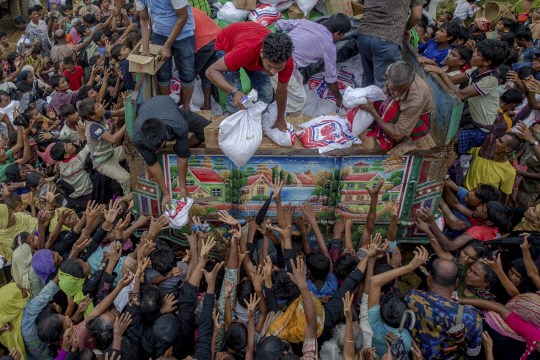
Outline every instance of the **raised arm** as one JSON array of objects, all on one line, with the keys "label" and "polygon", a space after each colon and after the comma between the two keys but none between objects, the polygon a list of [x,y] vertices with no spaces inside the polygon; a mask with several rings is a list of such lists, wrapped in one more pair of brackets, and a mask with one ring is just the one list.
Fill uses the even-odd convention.
[{"label": "raised arm", "polygon": [[391,222],[390,223],[387,234],[387,240],[390,242],[395,242],[397,237],[397,232],[399,217],[399,203],[394,199],[392,199],[390,203]]},{"label": "raised arm", "polygon": [[346,321],[346,327],[344,341],[343,352],[343,356],[344,360],[355,360],[355,348],[353,330],[353,323],[352,314],[351,310],[354,296],[348,291],[343,299],[344,309],[344,313]]},{"label": "raised arm", "polygon": [[519,235],[524,237],[524,242],[520,246],[522,250],[524,262],[528,277],[532,280],[536,288],[536,289],[540,289],[540,277],[538,269],[533,260],[529,250],[531,246],[529,242],[528,243],[528,238],[531,234],[525,233]]},{"label": "raised arm", "polygon": [[503,269],[501,259],[501,254],[499,253],[497,257],[494,257],[492,261],[490,261],[484,258],[479,260],[482,264],[489,266],[497,275],[501,283],[510,296],[513,297],[519,295],[519,291],[515,285],[511,282],[506,274]]},{"label": "raised arm", "polygon": [[472,236],[465,234],[459,236],[452,241],[440,230],[430,210],[426,208],[421,208],[417,213],[420,220],[427,223],[434,237],[438,242],[443,250],[448,252],[455,251],[467,244],[470,240],[474,239]]},{"label": "raised arm", "polygon": [[289,276],[293,282],[297,285],[300,290],[306,319],[305,339],[317,339],[317,320],[314,303],[306,281],[306,269],[304,265],[304,261],[301,257],[296,259],[297,267],[291,259],[290,263],[292,270],[292,276],[290,273]]},{"label": "raised arm", "polygon": [[303,206],[300,207],[304,214],[305,219],[307,220],[312,227],[314,232],[319,250],[319,252],[325,255],[330,261],[330,268],[329,272],[333,273],[334,266],[333,261],[331,257],[325,241],[317,223],[317,222],[313,208],[306,202]]},{"label": "raised arm", "polygon": [[368,192],[371,201],[369,210],[361,240],[360,247],[365,247],[369,242],[375,226],[376,214],[377,210],[378,196],[381,189],[384,184],[384,178],[381,178],[375,189],[370,189],[366,184],[364,187]]},{"label": "raised arm", "polygon": [[417,219],[414,224],[417,228],[425,233],[433,249],[439,258],[447,259],[448,260],[452,260],[453,256],[451,253],[444,251],[435,238],[433,234],[430,229],[429,225],[425,222],[418,218]]}]

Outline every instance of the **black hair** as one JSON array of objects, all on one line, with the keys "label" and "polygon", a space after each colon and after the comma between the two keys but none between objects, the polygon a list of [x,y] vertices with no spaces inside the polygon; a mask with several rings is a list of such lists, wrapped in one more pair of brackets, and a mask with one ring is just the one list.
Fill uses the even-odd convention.
[{"label": "black hair", "polygon": [[33,12],[40,11],[34,6],[33,6],[27,9],[27,15],[30,16],[31,16]]},{"label": "black hair", "polygon": [[277,63],[282,63],[287,62],[290,58],[294,49],[294,45],[291,39],[287,34],[279,33],[270,33],[265,36],[263,41],[262,50],[263,56],[272,62]]},{"label": "black hair", "polygon": [[[216,277],[215,290],[215,294],[220,294],[224,279],[225,275],[225,269],[223,266],[219,271]],[[207,287],[208,285],[206,281],[206,278],[203,276],[200,282],[198,287],[199,289],[199,293],[206,293],[207,291]],[[205,270],[209,273],[213,271],[216,264],[209,262],[205,265]],[[182,285],[182,280],[179,280],[179,287],[181,283]],[[175,296],[179,297],[179,292]]]},{"label": "black hair", "polygon": [[0,30],[0,40],[2,37],[6,37],[8,36],[6,32],[2,30]]},{"label": "black hair", "polygon": [[65,65],[69,65],[74,64],[74,61],[72,57],[65,57],[63,60],[63,64]]},{"label": "black hair", "polygon": [[313,252],[306,256],[306,261],[307,269],[310,271],[312,276],[317,280],[325,280],[328,273],[330,269],[330,259],[322,253],[317,252]]},{"label": "black hair", "polygon": [[43,176],[36,172],[29,172],[29,173],[25,182],[25,186],[27,189],[32,190],[36,189],[39,185],[39,184],[42,179],[44,180]]},{"label": "black hair", "polygon": [[134,7],[135,6],[131,3],[127,3],[123,6],[123,10],[124,9],[127,11]]},{"label": "black hair", "polygon": [[452,12],[446,11],[442,13],[444,14],[442,15],[445,15],[448,19],[450,22],[453,18],[453,16]]},{"label": "black hair", "polygon": [[463,40],[463,44],[464,44],[470,39],[470,35],[466,27],[459,26],[459,30],[456,36],[456,41],[459,40]]},{"label": "black hair", "polygon": [[425,33],[427,30],[427,24],[425,22],[421,21],[416,24],[424,30]]},{"label": "black hair", "polygon": [[102,54],[98,52],[96,52],[89,60],[89,65],[91,66],[95,65],[98,60],[101,56]]},{"label": "black hair", "polygon": [[57,141],[52,147],[50,151],[50,155],[53,160],[59,161],[64,160],[65,151],[64,148],[64,142],[62,141]]},{"label": "black hair", "polygon": [[5,168],[5,175],[7,179],[8,182],[19,182],[20,180],[19,169],[20,171],[20,164],[18,163],[12,163]]},{"label": "black hair", "polygon": [[273,290],[277,298],[281,300],[287,300],[296,296],[299,295],[300,292],[298,288],[291,279],[288,275],[287,270],[278,270],[280,271],[275,271],[272,275]]},{"label": "black hair", "polygon": [[83,100],[88,98],[88,91],[93,88],[87,85],[84,85],[79,89],[78,96],[77,95],[78,100]]},{"label": "black hair", "polygon": [[499,189],[492,185],[486,184],[480,184],[476,187],[480,189],[477,195],[477,197],[483,202],[481,203],[486,203],[490,201],[495,201],[500,202],[502,198],[502,197],[501,193]]},{"label": "black hair", "polygon": [[386,297],[381,301],[380,306],[380,313],[383,323],[393,328],[399,328],[403,315],[408,308],[407,302],[393,293],[391,295]]},{"label": "black hair", "polygon": [[73,6],[69,4],[66,4],[62,6],[62,11],[69,10],[73,10]]},{"label": "black hair", "polygon": [[49,82],[50,86],[54,89],[59,86],[60,81],[64,76],[65,75],[55,74],[50,77]]},{"label": "black hair", "polygon": [[517,29],[515,33],[515,37],[516,39],[520,39],[526,41],[532,41],[533,39],[532,31],[528,28],[526,27],[522,27],[518,29]]},{"label": "black hair", "polygon": [[86,326],[87,330],[91,333],[94,338],[96,342],[96,347],[100,350],[105,350],[110,347],[113,341],[114,331],[114,323],[109,322],[105,320],[100,316],[87,321]]},{"label": "black hair", "polygon": [[489,248],[483,241],[475,239],[472,239],[463,246],[463,248],[470,247],[472,247],[475,252],[476,252],[477,256],[477,258],[482,258],[486,256],[490,251]]},{"label": "black hair", "polygon": [[17,91],[18,91],[24,94],[25,93],[29,92],[33,89],[27,81],[20,81],[22,82],[17,82]]},{"label": "black hair", "polygon": [[224,339],[225,345],[226,347],[235,351],[239,351],[245,348],[247,344],[247,339],[248,335],[247,330],[244,324],[237,322],[233,322],[228,328],[225,334]]},{"label": "black hair", "polygon": [[519,53],[515,50],[510,48],[509,53],[505,61],[504,60],[504,65],[506,65],[510,67],[512,67],[513,64],[518,62],[519,58]]},{"label": "black hair", "polygon": [[514,24],[514,23],[510,18],[506,17],[503,17],[499,20],[504,26],[505,27],[510,29]]},{"label": "black hair", "polygon": [[521,140],[518,135],[512,132],[508,132],[510,133],[506,133],[505,136],[510,136],[511,138],[508,142],[507,146],[511,147],[514,151],[521,143]]},{"label": "black hair", "polygon": [[465,60],[465,62],[467,65],[472,58],[473,52],[468,46],[464,45],[460,45],[456,47],[455,48],[461,59],[461,60]]},{"label": "black hair", "polygon": [[450,22],[446,22],[448,23],[443,23],[440,28],[444,28],[447,32],[447,36],[451,36],[452,38],[447,43],[451,44],[458,39],[458,37],[460,25]]},{"label": "black hair", "polygon": [[511,68],[509,66],[505,65],[500,65],[498,68],[499,76],[501,83],[501,85],[505,84],[507,80],[507,75],[509,70],[510,72]]},{"label": "black hair", "polygon": [[[82,19],[87,24],[93,25],[95,23],[95,19],[93,15],[91,14],[85,14]],[[94,34],[94,35],[99,32],[102,32],[100,31],[99,31]],[[92,39],[94,39],[93,37]]]},{"label": "black hair", "polygon": [[6,96],[10,98],[11,100],[11,97],[9,93],[3,90],[0,90],[0,99],[2,95],[3,96]]},{"label": "black hair", "polygon": [[118,60],[121,55],[122,48],[124,47],[124,44],[117,44],[113,46],[111,50],[111,56],[114,58],[112,59]]},{"label": "black hair", "polygon": [[359,262],[358,258],[351,254],[347,254],[339,258],[336,262],[334,266],[334,273],[338,279],[345,279],[357,266]]},{"label": "black hair", "polygon": [[487,207],[487,219],[495,224],[499,227],[505,227],[511,224],[514,214],[515,216],[514,208],[510,206],[502,204],[501,202],[495,201],[490,201],[486,203]]},{"label": "black hair", "polygon": [[255,294],[255,289],[251,280],[248,279],[238,283],[237,288],[237,304],[239,304],[243,307],[246,308],[247,306],[244,300],[248,301],[250,300],[250,296],[251,294]]},{"label": "black hair", "polygon": [[8,208],[10,210],[14,210],[21,202],[22,204],[22,198],[19,194],[13,193],[11,193],[4,197],[4,203]]},{"label": "black hair", "polygon": [[70,258],[64,261],[63,261],[59,267],[59,270],[76,278],[84,278],[84,272],[82,264],[78,261],[80,259],[76,258]]},{"label": "black hair", "polygon": [[150,253],[150,257],[152,262],[152,269],[158,272],[163,276],[165,276],[173,269],[175,265],[176,257],[172,248],[165,244],[161,243]]},{"label": "black hair", "polygon": [[70,103],[66,103],[61,106],[59,110],[60,110],[60,115],[64,118],[75,113],[76,111],[75,107],[71,104]]},{"label": "black hair", "polygon": [[141,126],[139,133],[139,141],[148,151],[155,152],[161,147],[167,136],[165,124],[160,119],[156,118],[147,118]]},{"label": "black hair", "polygon": [[82,100],[79,105],[79,112],[81,119],[86,120],[84,121],[90,120],[90,116],[95,115],[94,108],[95,99],[91,98],[87,98],[83,100]]},{"label": "black hair", "polygon": [[494,270],[490,267],[489,266],[482,263],[478,260],[476,262],[482,265],[484,269],[485,273],[484,281],[487,283],[486,288],[491,288],[496,282],[498,278],[498,277]]},{"label": "black hair", "polygon": [[502,42],[495,40],[491,39],[487,39],[477,43],[476,48],[477,52],[481,54],[484,61],[491,61],[490,68],[492,69],[496,68],[502,64],[505,60],[508,54],[507,47]]},{"label": "black hair", "polygon": [[[293,353],[289,353],[281,355],[276,359],[279,360],[299,360],[300,358],[299,356]],[[228,360],[227,358],[226,360]]]},{"label": "black hair", "polygon": [[112,35],[113,34],[112,31],[106,28],[107,29],[102,30],[104,35],[108,38],[110,38]]},{"label": "black hair", "polygon": [[88,27],[87,25],[78,25],[80,26],[75,26],[75,29],[77,33],[81,36],[82,36]]},{"label": "black hair", "polygon": [[347,33],[351,30],[351,26],[349,18],[345,14],[341,13],[335,13],[328,18],[323,24],[332,34],[337,32],[343,34]]},{"label": "black hair", "polygon": [[517,71],[517,73],[518,77],[522,80],[524,80],[530,76],[536,77],[537,71],[531,66],[525,66]]},{"label": "black hair", "polygon": [[511,32],[505,32],[500,34],[500,41],[507,44],[509,48],[513,47],[515,39],[515,34]]},{"label": "black hair", "polygon": [[27,24],[28,22],[24,16],[22,15],[18,15],[13,19],[14,25]]},{"label": "black hair", "polygon": [[55,307],[51,302],[44,307],[38,315],[35,321],[37,328],[38,337],[45,343],[52,343],[57,342],[60,338],[63,332],[63,328],[62,315],[58,314]]},{"label": "black hair", "polygon": [[144,319],[150,323],[152,323],[156,320],[161,316],[160,309],[163,304],[164,296],[162,292],[158,286],[149,285],[147,286],[141,286],[140,291],[140,308],[143,319]]},{"label": "black hair", "polygon": [[141,38],[142,40],[142,35],[137,31],[132,31],[127,35],[126,40],[126,46],[132,50],[133,50],[133,47],[132,46],[134,42],[138,42]]},{"label": "black hair", "polygon": [[453,265],[453,271],[448,273],[443,273],[438,265],[440,261],[444,261],[444,259],[436,259],[433,263],[430,272],[431,278],[434,284],[446,287],[453,287],[457,281],[458,275],[458,270],[456,265],[452,263]]},{"label": "black hair", "polygon": [[507,104],[520,104],[522,103],[524,99],[524,95],[519,89],[515,88],[511,88],[511,89],[506,90],[501,97],[501,102],[503,102]]},{"label": "black hair", "polygon": [[439,28],[437,26],[433,25],[427,25],[427,28],[432,28],[433,30],[430,36],[432,37],[430,38],[434,38],[434,37]]},{"label": "black hair", "polygon": [[13,241],[12,248],[13,251],[17,249],[20,245],[27,243],[26,241],[28,237],[31,234],[28,232],[21,232],[20,234],[16,235]]},{"label": "black hair", "polygon": [[88,348],[84,348],[79,351],[78,360],[97,360],[97,358],[94,352]]},{"label": "black hair", "polygon": [[42,49],[41,45],[37,44],[39,45],[34,46],[33,50],[32,48],[32,53],[30,54],[40,54]]},{"label": "black hair", "polygon": [[[374,275],[376,275],[384,273],[390,271],[394,269],[391,265],[387,264],[380,264],[375,266],[374,271]],[[385,294],[386,293],[392,288],[395,282],[396,281],[392,280],[381,286],[381,293]]]},{"label": "black hair", "polygon": [[38,4],[37,4],[33,6],[35,7],[34,8],[38,11],[44,10],[43,9],[42,5]]}]

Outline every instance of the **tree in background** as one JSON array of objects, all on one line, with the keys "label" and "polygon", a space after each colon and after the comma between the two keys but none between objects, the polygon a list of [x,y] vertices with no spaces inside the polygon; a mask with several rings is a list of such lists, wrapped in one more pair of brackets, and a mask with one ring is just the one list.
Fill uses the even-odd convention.
[{"label": "tree in background", "polygon": [[[212,169],[213,169],[221,173],[220,171],[229,171],[227,166],[226,166],[223,158],[218,158],[216,159],[215,160],[215,164]],[[230,172],[229,173],[230,175]]]},{"label": "tree in background", "polygon": [[293,185],[294,183],[294,178],[292,174],[293,173],[288,173],[287,180],[287,185]]},{"label": "tree in background", "polygon": [[189,157],[188,162],[188,166],[195,167],[199,167],[201,166],[201,162],[198,158],[198,157],[194,155],[194,156]]}]

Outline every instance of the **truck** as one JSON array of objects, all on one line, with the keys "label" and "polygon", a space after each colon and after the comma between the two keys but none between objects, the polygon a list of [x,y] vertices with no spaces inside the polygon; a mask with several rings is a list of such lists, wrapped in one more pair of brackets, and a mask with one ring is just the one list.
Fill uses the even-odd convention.
[{"label": "truck", "polygon": [[[191,149],[186,180],[189,193],[195,202],[191,209],[193,214],[217,227],[217,211],[224,210],[241,219],[256,215],[262,204],[272,195],[272,179],[280,178],[285,183],[280,195],[283,203],[298,206],[305,202],[313,206],[320,224],[328,229],[339,218],[354,218],[353,240],[359,240],[371,201],[366,187],[375,188],[380,181],[385,182],[378,196],[376,230],[384,235],[390,221],[390,202],[395,199],[399,204],[399,226],[397,240],[403,243],[417,243],[426,241],[425,235],[414,226],[417,209],[428,208],[436,214],[448,169],[457,156],[453,149],[463,104],[437,75],[427,74],[419,67],[417,60],[418,55],[408,43],[402,47],[402,59],[414,65],[418,76],[422,77],[430,87],[436,106],[431,118],[431,128],[428,135],[416,141],[417,148],[404,156],[392,157],[382,150],[374,139],[361,135],[362,144],[355,144],[350,149],[336,150],[320,155],[317,149],[305,149],[298,138],[292,148],[280,147],[265,137],[257,151],[244,167],[238,168],[226,157],[216,144],[219,123],[225,116],[213,116],[211,125],[205,129],[206,147]],[[136,217],[142,214],[156,216],[160,214],[160,191],[133,144],[127,141],[125,147],[132,178],[134,205],[132,211]],[[169,145],[158,155],[172,200],[180,198],[176,157]],[[151,87],[142,85],[151,81],[139,79],[137,88],[126,104],[126,126],[129,139],[136,119],[136,104],[152,95]],[[168,229],[162,237],[184,246],[188,243],[182,234],[189,232],[188,226],[182,229]],[[297,124],[306,120],[302,114],[286,118],[290,123]],[[272,201],[267,214],[272,220],[276,218],[275,206]]]}]

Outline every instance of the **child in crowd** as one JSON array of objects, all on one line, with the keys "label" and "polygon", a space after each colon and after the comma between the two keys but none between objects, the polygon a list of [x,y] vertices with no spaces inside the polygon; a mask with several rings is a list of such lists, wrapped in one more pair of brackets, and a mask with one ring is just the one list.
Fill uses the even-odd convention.
[{"label": "child in crowd", "polygon": [[445,23],[451,22],[454,16],[451,12],[446,11],[442,13],[438,21],[438,24],[437,24],[439,27],[443,25]]},{"label": "child in crowd", "polygon": [[452,49],[445,61],[445,71],[449,77],[451,77],[460,74],[464,68],[468,64],[472,57],[473,52],[470,48],[464,45],[460,45]]},{"label": "child in crowd", "polygon": [[64,121],[64,125],[60,131],[59,139],[63,141],[70,142],[74,142],[80,140],[85,136],[80,135],[85,133],[85,125],[80,121],[79,114],[75,107],[71,104],[65,104],[60,107],[60,114]]},{"label": "child in crowd", "polygon": [[508,126],[507,131],[508,133],[515,124],[513,120],[514,116],[514,111],[517,107],[522,105],[525,97],[523,93],[517,88],[513,88],[505,91],[500,98],[500,107],[499,112],[503,114],[503,117]]},{"label": "child in crowd", "polygon": [[527,28],[521,28],[516,31],[515,36],[515,40],[518,47],[520,47],[521,51],[519,55],[518,63],[512,64],[512,70],[517,71],[523,67],[532,65],[532,60],[535,56],[536,53],[540,52],[534,45],[531,30]]},{"label": "child in crowd", "polygon": [[61,74],[65,76],[69,79],[69,85],[70,85],[69,89],[73,92],[78,91],[83,84],[84,86],[84,72],[81,66],[75,66],[74,59],[71,57],[66,57],[63,61],[65,71]]},{"label": "child in crowd", "polygon": [[444,65],[445,60],[452,49],[451,44],[456,40],[458,32],[458,25],[450,23],[447,23],[442,26],[436,33],[434,38],[429,40],[424,44],[419,44],[417,51],[423,55],[417,60],[421,64],[434,64],[440,67]]},{"label": "child in crowd", "polygon": [[510,32],[512,27],[514,26],[514,23],[510,18],[506,17],[502,17],[497,23],[495,26],[495,31],[493,32],[492,39],[501,40],[496,36],[503,33],[505,33]]},{"label": "child in crowd", "polygon": [[132,74],[129,70],[129,62],[127,59],[130,53],[130,49],[122,44],[116,44],[111,50],[111,54],[112,58],[118,62],[121,71],[123,76],[124,84],[127,90],[135,90],[135,82]]}]

